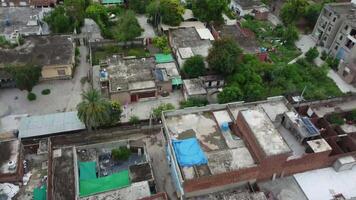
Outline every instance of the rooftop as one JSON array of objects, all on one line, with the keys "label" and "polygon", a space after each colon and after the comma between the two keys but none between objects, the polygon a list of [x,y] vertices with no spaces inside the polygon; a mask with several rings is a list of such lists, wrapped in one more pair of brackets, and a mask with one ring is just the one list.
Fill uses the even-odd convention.
[{"label": "rooftop", "polygon": [[326,8],[333,11],[334,12],[341,15],[346,14],[352,14],[352,12],[351,8],[353,7],[351,2],[343,2],[341,3],[330,3],[325,5]]},{"label": "rooftop", "polygon": [[[23,34],[27,35],[28,34],[39,34],[44,31],[46,32],[46,30],[41,29],[41,27],[37,20],[41,20],[43,17],[43,10],[41,8],[21,7],[1,7],[0,5],[0,35],[3,34],[7,35],[11,34],[16,30]],[[45,9],[45,11],[47,11],[51,9],[49,9]]]},{"label": "rooftop", "polygon": [[0,142],[0,151],[2,155],[1,157],[0,155],[0,175],[3,174],[11,174],[16,172],[17,168],[17,164],[19,155],[20,147],[20,141],[16,139],[15,140],[1,141]]},{"label": "rooftop", "polygon": [[53,36],[31,36],[25,37],[25,43],[22,45],[13,49],[0,49],[0,56],[1,64],[5,65],[8,64],[26,64],[31,63],[42,66],[61,65],[68,64],[72,64],[74,56],[74,47],[72,41],[70,40],[70,36],[65,36],[55,35]]},{"label": "rooftop", "polygon": [[[210,38],[211,40],[211,34],[209,30],[207,30],[199,29],[199,33],[197,28],[190,27],[188,28],[182,28],[174,29],[170,30],[172,38],[171,43],[173,48],[177,49],[182,48],[191,48],[192,52],[196,55],[200,55],[204,56],[204,57],[208,55],[208,51],[212,44]],[[210,35],[206,33],[209,31]]]},{"label": "rooftop", "polygon": [[217,110],[215,111],[205,111],[174,115],[165,117],[165,120],[171,139],[177,139],[181,140],[193,137],[197,138],[202,149],[206,155],[208,160],[207,165],[203,165],[191,167],[183,167],[182,171],[184,179],[192,179],[196,177],[222,173],[255,166],[255,162],[250,153],[241,139],[234,135],[230,129],[226,130],[222,130],[222,124],[232,122],[231,118],[228,114],[226,110]]},{"label": "rooftop", "polygon": [[303,173],[295,174],[294,176],[297,182],[309,200],[329,199],[333,199],[333,195],[342,193],[346,199],[355,198],[356,196],[356,165],[350,170],[336,172],[332,167],[308,171]]},{"label": "rooftop", "polygon": [[307,141],[307,144],[310,146],[314,153],[317,153],[327,151],[331,151],[332,149],[329,144],[324,140],[326,139],[317,139],[313,140]]},{"label": "rooftop", "polygon": [[240,111],[240,112],[246,122],[250,128],[257,141],[267,156],[277,155],[280,154],[287,153],[291,152],[291,150],[281,135],[275,127],[265,111],[260,108],[251,109]]},{"label": "rooftop", "polygon": [[188,200],[268,200],[263,192],[255,192],[253,193],[247,190],[241,189],[234,189],[232,190],[228,190],[220,192],[211,193],[211,194],[188,198]]},{"label": "rooftop", "polygon": [[145,89],[155,87],[155,81],[154,83],[155,78],[153,72],[155,65],[155,60],[153,57],[145,58],[140,58],[124,59],[118,56],[114,56],[113,58],[108,59],[109,66],[106,68],[109,74],[110,86],[111,91],[113,92],[121,90],[125,91],[126,90],[130,90]]},{"label": "rooftop", "polygon": [[198,78],[194,78],[196,79],[187,79],[183,80],[183,83],[188,94],[189,95],[202,95],[207,94],[207,92],[205,88],[204,88],[202,83],[200,79]]},{"label": "rooftop", "polygon": [[180,77],[180,75],[178,71],[175,63],[174,62],[170,62],[168,63],[164,63],[158,64],[157,63],[156,68],[163,69],[165,70],[168,77],[171,78],[176,77]]},{"label": "rooftop", "polygon": [[77,116],[77,112],[61,112],[63,113],[58,113],[43,115],[23,117],[21,120],[19,128],[19,138],[27,138],[47,135],[67,132],[81,130],[85,129],[85,125],[81,122]]}]

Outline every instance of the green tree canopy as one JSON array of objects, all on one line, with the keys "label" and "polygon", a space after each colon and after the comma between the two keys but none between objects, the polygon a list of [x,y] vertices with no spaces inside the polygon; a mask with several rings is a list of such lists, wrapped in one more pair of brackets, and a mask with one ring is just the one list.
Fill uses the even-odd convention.
[{"label": "green tree canopy", "polygon": [[6,71],[9,72],[14,79],[16,83],[16,86],[21,90],[27,90],[28,92],[32,91],[32,89],[38,82],[41,75],[41,67],[33,65],[25,65],[23,66],[10,66],[6,67]]},{"label": "green tree canopy", "polygon": [[169,103],[165,103],[167,104],[162,104],[157,107],[153,109],[153,117],[156,119],[160,119],[163,111],[172,110],[176,108],[171,104]]},{"label": "green tree canopy", "polygon": [[306,60],[310,62],[313,62],[315,58],[316,59],[319,55],[319,52],[316,47],[312,47],[314,48],[310,48],[305,54]]},{"label": "green tree canopy", "polygon": [[204,60],[204,58],[203,57],[199,55],[195,55],[195,56],[188,58],[185,62],[183,66],[183,71],[185,75],[189,78],[196,78],[200,76],[205,75],[206,71]]},{"label": "green tree canopy", "polygon": [[220,22],[223,21],[222,13],[227,9],[230,2],[230,0],[192,0],[192,10],[194,14],[194,16],[198,18],[200,20],[206,22],[216,21]]},{"label": "green tree canopy", "polygon": [[65,9],[63,6],[57,6],[49,15],[45,17],[45,21],[47,22],[49,26],[51,31],[55,33],[68,33],[73,32],[74,28],[74,25],[72,19],[66,14]]},{"label": "green tree canopy", "polygon": [[92,89],[90,89],[90,90],[83,93],[82,96],[82,102],[80,102],[77,106],[78,113],[78,117],[86,126],[89,130],[95,129],[100,126],[106,124],[111,121],[110,118],[111,111],[111,107],[110,102],[109,102],[101,96],[100,92],[96,90]]},{"label": "green tree canopy", "polygon": [[242,92],[238,85],[231,85],[229,86],[224,88],[222,92],[218,94],[218,99],[219,103],[226,103],[235,101],[239,101],[243,99],[243,97],[244,97]]},{"label": "green tree canopy", "polygon": [[146,12],[146,8],[149,4],[152,1],[150,0],[131,0],[127,3],[129,3],[129,8],[140,14],[144,14]]},{"label": "green tree canopy", "polygon": [[308,2],[305,0],[289,0],[285,3],[284,3],[282,8],[280,12],[280,16],[284,24],[287,25],[291,24],[295,22],[300,19],[300,18],[305,12],[306,6],[307,8]]},{"label": "green tree canopy", "polygon": [[213,46],[209,51],[209,56],[208,54],[207,60],[209,64],[209,67],[222,74],[228,75],[232,73],[236,70],[238,66],[241,62],[242,51],[239,47],[235,41],[229,38],[221,38],[223,39],[214,41]]},{"label": "green tree canopy", "polygon": [[182,14],[184,14],[184,8],[181,4],[179,0],[154,0],[149,4],[147,8],[147,12],[152,20],[154,25],[158,25],[160,19],[165,24],[173,26],[177,26],[181,23],[182,19]]},{"label": "green tree canopy", "polygon": [[106,7],[101,4],[97,3],[93,3],[86,8],[85,12],[86,16],[92,19],[97,22],[100,21],[104,23],[106,23],[108,20],[108,12]]},{"label": "green tree canopy", "polygon": [[153,38],[153,44],[155,47],[160,49],[160,51],[166,54],[169,54],[171,51],[170,46],[169,48],[167,36],[163,35],[164,36],[158,36]]},{"label": "green tree canopy", "polygon": [[74,23],[74,27],[78,28],[84,23],[85,13],[87,6],[89,6],[89,0],[64,0],[64,4],[66,11],[67,14],[72,18]]},{"label": "green tree canopy", "polygon": [[143,30],[140,26],[137,19],[136,20],[135,14],[133,11],[129,10],[119,16],[119,19],[115,28],[114,32],[114,37],[119,41],[129,41],[134,39],[139,36],[140,36],[143,31]]}]

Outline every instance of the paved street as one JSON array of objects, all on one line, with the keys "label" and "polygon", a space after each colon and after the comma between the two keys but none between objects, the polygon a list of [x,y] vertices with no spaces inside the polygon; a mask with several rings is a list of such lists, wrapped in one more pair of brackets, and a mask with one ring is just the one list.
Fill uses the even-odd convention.
[{"label": "paved street", "polygon": [[[33,115],[45,114],[50,113],[68,111],[74,110],[76,106],[81,100],[81,94],[84,88],[86,88],[90,85],[87,83],[84,85],[80,82],[81,78],[86,76],[88,72],[90,65],[86,61],[87,51],[86,47],[82,46],[80,48],[81,55],[80,58],[80,63],[76,69],[75,72],[74,78],[70,80],[61,80],[45,81],[40,83],[33,88],[33,92],[37,95],[37,99],[31,102],[27,100],[27,91],[21,91],[17,88],[3,89],[0,90],[0,101],[7,106],[1,106],[0,109],[8,109],[5,107],[9,106],[9,110],[8,114],[23,114],[25,113]],[[42,95],[41,92],[44,89],[51,89],[51,94],[47,95]]]}]

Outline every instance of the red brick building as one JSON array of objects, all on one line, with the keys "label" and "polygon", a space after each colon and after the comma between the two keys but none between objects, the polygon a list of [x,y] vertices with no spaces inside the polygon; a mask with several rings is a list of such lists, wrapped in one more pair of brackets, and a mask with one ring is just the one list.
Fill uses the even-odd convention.
[{"label": "red brick building", "polygon": [[[164,131],[167,141],[167,151],[172,175],[178,195],[182,197],[191,197],[223,190],[239,186],[248,182],[253,183],[259,181],[283,177],[310,170],[331,166],[338,158],[351,155],[356,157],[356,145],[355,140],[344,138],[336,138],[330,135],[333,130],[327,128],[322,128],[323,119],[311,118],[298,114],[291,104],[282,97],[272,97],[265,101],[246,103],[239,102],[223,105],[211,105],[206,107],[187,109],[164,113],[162,119],[164,126]],[[207,163],[188,167],[182,166],[178,160],[176,152],[172,144],[172,140],[183,140],[192,137],[196,137],[207,158]]]}]

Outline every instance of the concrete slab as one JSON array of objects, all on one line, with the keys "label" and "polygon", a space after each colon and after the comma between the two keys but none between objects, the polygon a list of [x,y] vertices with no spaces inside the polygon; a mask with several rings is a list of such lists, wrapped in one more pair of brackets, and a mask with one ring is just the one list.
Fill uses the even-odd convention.
[{"label": "concrete slab", "polygon": [[344,93],[351,92],[355,93],[356,92],[356,88],[353,86],[347,83],[343,80],[340,77],[336,72],[330,69],[328,72],[327,76],[333,80],[341,91],[342,92]]}]

